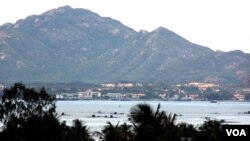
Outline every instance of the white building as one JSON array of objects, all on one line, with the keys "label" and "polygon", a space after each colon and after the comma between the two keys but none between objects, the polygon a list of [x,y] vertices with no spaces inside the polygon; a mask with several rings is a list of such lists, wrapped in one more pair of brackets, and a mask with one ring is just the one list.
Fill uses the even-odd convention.
[{"label": "white building", "polygon": [[123,94],[119,93],[107,93],[107,95],[105,95],[112,99],[122,99],[123,98]]},{"label": "white building", "polygon": [[89,90],[82,92],[78,92],[78,98],[81,99],[92,99],[93,95],[91,90]]},{"label": "white building", "polygon": [[101,84],[102,87],[113,88],[117,85],[111,83],[107,83],[105,84]]},{"label": "white building", "polygon": [[137,94],[133,94],[132,97],[134,99],[139,99],[146,96],[147,95],[143,93],[139,93]]},{"label": "white building", "polygon": [[143,87],[143,84],[139,83],[136,83],[135,86],[139,87]]},{"label": "white building", "polygon": [[62,99],[73,100],[77,100],[78,98],[78,94],[76,93],[60,93],[62,94],[57,94],[56,97],[56,99]]},{"label": "white building", "polygon": [[133,83],[119,83],[118,82],[117,87],[133,87],[134,86]]},{"label": "white building", "polygon": [[92,96],[101,97],[101,93],[99,92],[93,92],[92,90]]}]

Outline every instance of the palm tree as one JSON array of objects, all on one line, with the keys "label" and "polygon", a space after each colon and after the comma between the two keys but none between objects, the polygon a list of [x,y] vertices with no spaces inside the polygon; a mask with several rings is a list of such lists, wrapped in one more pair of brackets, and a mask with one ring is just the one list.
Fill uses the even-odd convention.
[{"label": "palm tree", "polygon": [[130,112],[130,117],[134,126],[134,128],[136,135],[136,140],[141,141],[146,140],[148,140],[146,139],[154,141],[153,140],[155,137],[154,133],[155,117],[156,113],[155,113],[150,105],[143,103],[145,104],[139,104],[132,108]]},{"label": "palm tree", "polygon": [[127,124],[128,123],[123,123],[125,124],[120,125],[121,137],[122,135],[123,141],[134,141],[134,135],[132,131],[132,126]]},{"label": "palm tree", "polygon": [[155,112],[150,105],[143,103],[144,104],[139,104],[132,108],[129,115],[131,119],[132,124],[134,125],[134,129],[136,136],[136,140],[141,141],[154,141],[171,139],[175,136],[174,135],[176,128],[175,123],[176,119],[176,115],[170,113],[168,116],[165,111],[160,111],[160,105],[159,103]]},{"label": "palm tree", "polygon": [[133,127],[125,123],[119,126],[119,122],[115,125],[114,126],[111,122],[107,122],[107,124],[102,131],[101,137],[103,141],[133,141],[133,140],[134,137],[132,132],[131,129]]},{"label": "palm tree", "polygon": [[73,125],[69,130],[67,136],[65,140],[72,141],[94,141],[93,137],[92,139],[90,133],[86,125],[84,125],[84,122],[78,119],[74,119],[76,120],[73,120]]},{"label": "palm tree", "polygon": [[162,122],[160,126],[162,126],[163,134],[162,132],[162,137],[163,139],[168,141],[169,140],[180,140],[180,136],[178,136],[178,127],[176,125],[176,116],[178,115],[170,113],[169,114],[164,116],[162,120]]},{"label": "palm tree", "polygon": [[195,140],[197,135],[198,135],[198,131],[197,130],[192,124],[184,123],[180,123],[176,126],[178,126],[178,136],[179,136],[181,141],[191,140]]},{"label": "palm tree", "polygon": [[205,122],[198,128],[199,132],[199,134],[198,138],[199,138],[205,141],[217,141],[221,140],[222,134],[222,122],[223,124],[224,120],[212,120],[208,119],[207,121],[203,121]]}]

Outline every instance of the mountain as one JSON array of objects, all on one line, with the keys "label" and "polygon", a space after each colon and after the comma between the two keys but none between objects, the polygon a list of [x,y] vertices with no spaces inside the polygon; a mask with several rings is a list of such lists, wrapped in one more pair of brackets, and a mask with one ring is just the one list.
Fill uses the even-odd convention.
[{"label": "mountain", "polygon": [[156,83],[174,83],[195,81],[210,82],[221,84],[248,86],[250,85],[250,55],[239,51],[224,52],[220,51],[214,51],[206,47],[192,43],[173,32],[163,27],[160,27],[150,32],[146,31],[137,32],[118,21],[107,17],[102,17],[97,14],[85,9],[74,9],[68,6],[57,8],[39,15],[34,15],[18,21],[14,24],[5,24],[0,27],[0,81],[5,82],[13,82],[17,81],[32,82],[64,82],[81,81],[91,83],[99,83],[125,81]]}]

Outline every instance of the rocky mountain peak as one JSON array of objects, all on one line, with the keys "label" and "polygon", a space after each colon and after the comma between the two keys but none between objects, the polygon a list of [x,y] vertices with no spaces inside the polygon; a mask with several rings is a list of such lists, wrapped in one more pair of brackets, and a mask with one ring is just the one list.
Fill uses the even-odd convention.
[{"label": "rocky mountain peak", "polygon": [[0,80],[6,82],[14,82],[18,81],[33,82],[61,82],[82,81],[92,83],[113,82],[117,82],[121,80],[142,82],[155,83],[163,83],[168,82],[175,83],[193,81],[197,81],[208,82],[216,79],[216,82],[221,83],[239,84],[250,85],[248,82],[250,74],[250,55],[239,51],[218,53],[208,48],[190,42],[179,35],[163,27],[160,27],[150,32],[144,31],[137,32],[118,21],[108,17],[102,17],[88,10],[66,6],[51,10],[40,15],[34,15],[18,21],[14,24],[6,24],[0,27],[0,66],[5,66],[0,68]]},{"label": "rocky mountain peak", "polygon": [[48,12],[43,13],[43,15],[52,15],[62,13],[71,12],[75,10],[71,7],[69,6],[63,6],[61,7],[47,11]]},{"label": "rocky mountain peak", "polygon": [[170,32],[170,30],[169,30],[164,27],[160,27],[162,26],[159,27],[152,31],[153,32],[159,32],[157,33],[164,32]]}]

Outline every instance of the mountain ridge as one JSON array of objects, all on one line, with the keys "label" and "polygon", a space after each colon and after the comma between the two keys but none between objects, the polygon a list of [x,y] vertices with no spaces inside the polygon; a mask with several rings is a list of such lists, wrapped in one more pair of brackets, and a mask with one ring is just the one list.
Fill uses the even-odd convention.
[{"label": "mountain ridge", "polygon": [[250,55],[241,51],[232,51],[228,52],[214,51],[206,47],[198,45],[163,27],[159,27],[152,31],[136,31],[118,21],[108,17],[102,17],[88,10],[78,8],[74,9],[68,6],[64,6],[56,9],[51,10],[39,15],[33,15],[18,21],[14,24],[5,24],[0,27],[0,65],[5,67],[0,68],[0,81],[13,82],[17,81],[38,82],[61,82],[82,81],[90,83],[99,83],[125,81],[133,81],[153,83],[176,83],[194,81],[212,82],[221,84],[226,83],[229,85],[244,85],[249,86],[250,74]]}]

